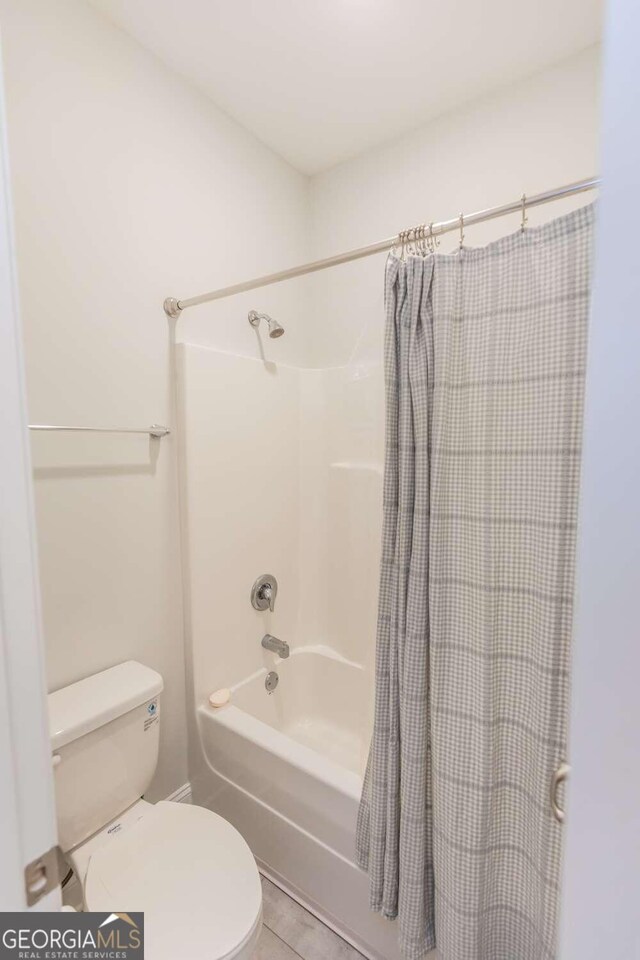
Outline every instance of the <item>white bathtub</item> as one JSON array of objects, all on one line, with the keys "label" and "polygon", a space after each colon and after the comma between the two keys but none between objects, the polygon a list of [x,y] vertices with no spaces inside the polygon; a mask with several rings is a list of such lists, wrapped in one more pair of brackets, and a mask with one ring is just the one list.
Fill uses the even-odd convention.
[{"label": "white bathtub", "polygon": [[233,822],[246,838],[265,873],[365,953],[377,960],[397,958],[395,925],[368,911],[368,879],[353,863],[355,826],[371,727],[372,680],[363,668],[347,661],[322,646],[295,649],[288,660],[273,661],[280,683],[270,696],[265,689],[266,668],[257,672],[232,688],[232,702],[217,710],[204,703],[198,710],[198,726],[206,767],[194,784],[195,801],[211,807]]}]

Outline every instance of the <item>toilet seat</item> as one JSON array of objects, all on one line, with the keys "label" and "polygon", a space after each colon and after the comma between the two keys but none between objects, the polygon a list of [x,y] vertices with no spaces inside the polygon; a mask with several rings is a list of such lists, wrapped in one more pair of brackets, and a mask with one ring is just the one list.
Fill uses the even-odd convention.
[{"label": "toilet seat", "polygon": [[262,891],[256,863],[246,842],[234,827],[215,813],[198,806],[162,801],[152,806],[133,827],[109,840],[90,857],[84,888],[86,909],[94,911],[123,912],[145,911],[145,955],[151,960],[238,960],[250,956],[260,931]]}]

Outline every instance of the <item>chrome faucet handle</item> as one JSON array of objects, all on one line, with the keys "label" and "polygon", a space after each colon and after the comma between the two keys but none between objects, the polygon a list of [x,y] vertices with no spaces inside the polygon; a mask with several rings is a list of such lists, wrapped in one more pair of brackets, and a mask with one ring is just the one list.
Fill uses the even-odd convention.
[{"label": "chrome faucet handle", "polygon": [[278,585],[275,576],[268,574],[262,574],[254,583],[251,590],[251,603],[254,609],[261,611],[268,609],[273,612],[278,589]]},{"label": "chrome faucet handle", "polygon": [[259,597],[264,600],[267,601],[270,612],[273,612],[274,608],[273,586],[266,584],[259,590]]}]

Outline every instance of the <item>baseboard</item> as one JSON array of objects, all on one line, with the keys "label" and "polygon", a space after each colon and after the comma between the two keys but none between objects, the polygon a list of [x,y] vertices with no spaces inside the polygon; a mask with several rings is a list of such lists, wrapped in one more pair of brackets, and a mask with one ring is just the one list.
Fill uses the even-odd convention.
[{"label": "baseboard", "polygon": [[188,781],[171,794],[165,798],[168,801],[187,803],[192,803],[192,790],[191,785]]}]

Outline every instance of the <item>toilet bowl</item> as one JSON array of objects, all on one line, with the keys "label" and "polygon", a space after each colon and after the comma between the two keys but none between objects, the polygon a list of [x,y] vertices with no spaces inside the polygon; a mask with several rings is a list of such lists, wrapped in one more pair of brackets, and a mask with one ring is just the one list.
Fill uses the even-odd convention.
[{"label": "toilet bowl", "polygon": [[155,960],[250,960],[261,930],[262,904],[260,877],[252,853],[239,832],[216,813],[195,805],[165,801],[152,804],[140,798],[156,768],[162,677],[140,664],[129,661],[49,695],[49,710],[60,843],[83,889],[84,909],[97,912],[144,913],[145,957]]},{"label": "toilet bowl", "polygon": [[202,807],[163,801],[153,805],[140,801],[129,810],[126,821],[121,818],[68,856],[82,882],[85,910],[111,912],[145,912],[145,953],[152,960],[211,958],[218,960],[244,960],[252,955],[261,927],[261,883],[251,851],[239,833],[224,819]]}]

